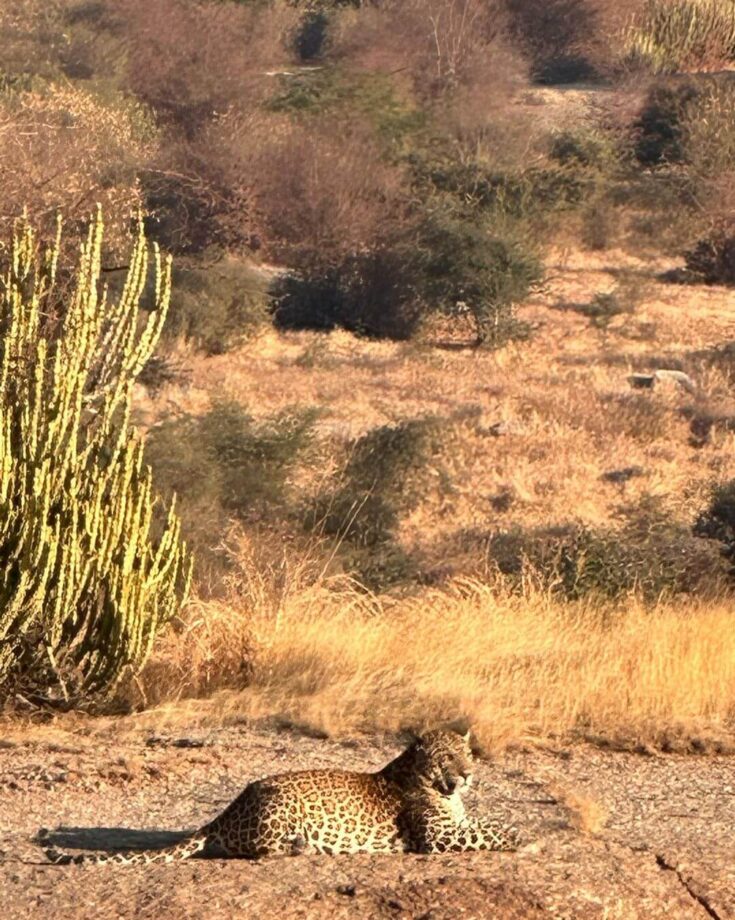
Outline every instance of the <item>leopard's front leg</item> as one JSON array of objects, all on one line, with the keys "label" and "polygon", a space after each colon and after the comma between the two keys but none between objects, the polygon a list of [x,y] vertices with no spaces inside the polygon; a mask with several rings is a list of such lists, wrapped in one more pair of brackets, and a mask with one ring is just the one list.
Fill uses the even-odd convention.
[{"label": "leopard's front leg", "polygon": [[468,818],[458,827],[458,833],[463,843],[461,849],[472,850],[486,850],[509,851],[518,849],[521,843],[520,834],[515,826],[503,824],[498,821],[491,821],[483,818],[477,819]]},{"label": "leopard's front leg", "polygon": [[508,851],[517,849],[520,843],[517,828],[486,820],[466,818],[456,823],[449,823],[443,815],[432,816],[427,814],[416,829],[415,844],[419,852],[430,853],[459,852],[485,850]]}]

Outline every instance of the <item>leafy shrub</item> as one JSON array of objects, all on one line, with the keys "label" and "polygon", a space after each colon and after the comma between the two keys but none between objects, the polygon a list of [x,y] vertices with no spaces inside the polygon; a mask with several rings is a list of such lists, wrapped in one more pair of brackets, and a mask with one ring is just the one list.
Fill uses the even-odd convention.
[{"label": "leafy shrub", "polygon": [[413,172],[415,186],[423,198],[430,201],[432,195],[451,195],[454,200],[454,209],[472,207],[499,218],[523,221],[533,220],[576,206],[582,202],[590,190],[593,174],[609,155],[609,144],[601,137],[564,134],[552,140],[549,162],[539,166],[499,169],[492,164],[474,157],[459,157],[456,150],[446,149],[446,145],[435,145],[427,151],[413,152],[409,158]]},{"label": "leafy shrub", "polygon": [[699,582],[706,582],[705,576],[710,574],[711,555],[707,553],[680,528],[660,521],[641,531],[640,526],[629,525],[620,533],[596,533],[581,529],[560,546],[555,564],[560,589],[566,597],[573,599],[592,594],[600,594],[612,598],[637,591],[650,600],[658,599],[662,594],[675,593],[692,589]]},{"label": "leafy shrub", "polygon": [[207,268],[196,264],[179,268],[175,273],[170,317],[167,333],[168,338],[182,337],[193,342],[208,354],[222,354],[259,329],[268,319],[268,294],[266,281],[253,268],[234,258],[224,258]]},{"label": "leafy shrub", "polygon": [[606,172],[616,165],[619,157],[613,138],[599,129],[584,129],[575,131],[567,130],[556,133],[552,139],[550,153],[551,159],[562,166],[591,171]]},{"label": "leafy shrub", "polygon": [[694,527],[694,533],[702,537],[717,541],[722,544],[722,556],[733,564],[732,573],[735,574],[735,479],[713,488],[709,505],[698,518]]},{"label": "leafy shrub", "polygon": [[587,0],[506,0],[506,6],[509,12],[512,33],[531,59],[534,76],[538,82],[547,84],[576,82],[595,76],[594,56],[599,40],[599,23],[597,9]]},{"label": "leafy shrub", "polygon": [[647,166],[656,166],[664,164],[687,164],[696,178],[712,177],[730,171],[735,165],[735,88],[728,82],[722,83],[714,78],[689,78],[684,82],[664,82],[656,84],[650,92],[637,122],[635,154],[639,162]]},{"label": "leafy shrub", "polygon": [[139,328],[139,301],[146,278],[147,249],[141,226],[131,258],[127,285],[118,303],[99,299],[102,223],[99,217],[92,224],[82,249],[76,281],[59,323],[48,323],[45,311],[55,280],[58,251],[53,248],[41,257],[31,228],[18,227],[4,271],[0,310],[0,687],[5,692],[20,684],[43,697],[64,696],[67,701],[85,693],[107,694],[127,669],[140,667],[146,660],[159,627],[177,613],[188,591],[190,562],[172,506],[155,540],[151,527],[154,507],[150,469],[144,465],[142,444],[128,426],[133,382],[155,347],[165,318],[170,288],[170,270],[157,258],[156,308]]},{"label": "leafy shrub", "polygon": [[525,336],[527,330],[516,318],[514,308],[544,276],[541,260],[525,240],[516,238],[510,233],[502,236],[492,221],[474,213],[466,214],[434,205],[421,228],[418,284],[424,301],[429,309],[450,314],[470,313],[474,321],[478,343],[494,347],[501,346],[511,339]]},{"label": "leafy shrub", "polygon": [[636,124],[635,156],[640,163],[646,166],[655,166],[668,163],[679,163],[685,160],[686,152],[684,137],[684,125],[689,107],[698,104],[700,96],[700,89],[692,80],[681,83],[674,84],[666,83],[655,85],[649,94]]},{"label": "leafy shrub", "polygon": [[692,536],[688,530],[656,513],[648,514],[645,508],[643,514],[628,518],[620,528],[595,529],[583,526],[573,526],[536,532],[517,530],[495,535],[488,543],[488,555],[502,576],[520,582],[530,578],[571,600],[598,595],[615,599],[636,593],[653,602],[662,596],[706,590],[714,585],[722,569],[704,541]]},{"label": "leafy shrub", "polygon": [[696,279],[709,284],[721,284],[735,286],[735,221],[722,221],[712,229],[709,235],[701,240],[690,250],[685,255],[687,271]]},{"label": "leafy shrub", "polygon": [[267,108],[272,112],[293,115],[306,115],[345,119],[346,112],[353,127],[356,121],[368,122],[380,139],[397,147],[414,133],[420,131],[427,122],[427,116],[408,99],[399,93],[389,76],[378,73],[359,73],[332,66],[323,67],[282,75],[278,83],[279,89],[268,101]]},{"label": "leafy shrub", "polygon": [[330,19],[325,9],[312,9],[305,14],[297,30],[295,41],[295,48],[299,57],[303,61],[311,61],[321,56],[326,44]]},{"label": "leafy shrub", "polygon": [[362,334],[401,339],[411,337],[421,320],[437,312],[452,317],[468,314],[473,318],[478,343],[497,348],[514,338],[524,337],[528,329],[515,317],[514,308],[543,277],[542,263],[527,241],[509,232],[501,236],[490,219],[471,211],[462,214],[450,201],[444,208],[435,201],[416,229],[417,241],[397,242],[391,247],[348,256],[338,266],[315,266],[298,276],[286,276],[276,287],[273,304],[274,321],[280,328],[309,328],[330,330],[338,326]]},{"label": "leafy shrub", "polygon": [[288,411],[268,421],[257,422],[236,402],[221,402],[201,417],[185,416],[164,421],[149,432],[146,441],[145,455],[152,468],[156,485],[165,497],[174,493],[180,496],[179,506],[186,537],[197,549],[197,575],[200,581],[222,568],[218,546],[231,518],[255,520],[267,512],[274,518],[288,510],[290,499],[288,478],[296,462],[309,445],[315,415],[314,411]]},{"label": "leafy shrub", "polygon": [[163,493],[179,492],[186,500],[216,493],[215,501],[227,512],[242,515],[264,505],[284,505],[288,499],[286,492],[287,477],[296,459],[309,444],[315,413],[311,411],[287,411],[269,421],[257,422],[237,402],[220,402],[200,417],[186,416],[165,421],[150,431],[146,444],[146,452]]},{"label": "leafy shrub", "polygon": [[275,284],[271,309],[276,326],[283,329],[315,329],[328,331],[340,327],[359,334],[400,340],[409,338],[415,331],[422,314],[412,286],[413,256],[399,249],[380,249],[347,256],[338,266],[321,266],[317,264],[297,275],[290,274],[283,277]]},{"label": "leafy shrub", "polygon": [[371,430],[348,447],[347,460],[341,475],[341,484],[318,501],[310,522],[327,534],[334,535],[363,547],[373,547],[393,542],[400,515],[414,508],[421,495],[421,487],[432,455],[436,453],[441,443],[442,425],[438,419],[427,418],[406,421],[394,426],[384,426]]}]

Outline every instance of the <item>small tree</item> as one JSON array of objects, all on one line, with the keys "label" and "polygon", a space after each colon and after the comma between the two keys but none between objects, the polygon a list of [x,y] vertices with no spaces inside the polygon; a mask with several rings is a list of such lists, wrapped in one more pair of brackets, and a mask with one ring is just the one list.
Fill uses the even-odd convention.
[{"label": "small tree", "polygon": [[537,255],[520,241],[494,227],[491,219],[473,211],[466,214],[454,208],[448,200],[445,207],[433,206],[421,228],[419,286],[424,301],[430,309],[452,315],[469,314],[474,322],[478,344],[499,347],[511,340],[523,336],[525,327],[515,316],[515,307],[543,278],[543,266]]},{"label": "small tree", "polygon": [[156,346],[169,304],[170,266],[155,250],[155,308],[143,323],[138,307],[148,276],[149,253],[140,220],[124,288],[116,304],[109,301],[99,282],[103,224],[99,213],[82,245],[75,284],[60,316],[54,317],[54,285],[60,245],[60,228],[55,244],[43,253],[27,221],[16,228],[0,294],[0,691],[6,693],[16,686],[30,687],[45,696],[108,692],[128,667],[139,667],[149,654],[156,632],[178,609],[189,591],[190,563],[173,506],[154,541],[151,473],[143,463],[143,444],[129,424],[133,383]]}]

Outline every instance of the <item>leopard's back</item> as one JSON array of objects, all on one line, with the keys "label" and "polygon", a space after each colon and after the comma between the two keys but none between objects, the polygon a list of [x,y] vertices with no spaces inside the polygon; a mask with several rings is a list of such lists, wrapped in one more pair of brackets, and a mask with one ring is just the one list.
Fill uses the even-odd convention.
[{"label": "leopard's back", "polygon": [[389,852],[403,848],[397,832],[398,818],[403,803],[398,789],[379,775],[326,769],[279,774],[251,783],[211,825],[211,833],[216,834],[222,847],[227,851],[254,857],[299,850],[322,853]]}]

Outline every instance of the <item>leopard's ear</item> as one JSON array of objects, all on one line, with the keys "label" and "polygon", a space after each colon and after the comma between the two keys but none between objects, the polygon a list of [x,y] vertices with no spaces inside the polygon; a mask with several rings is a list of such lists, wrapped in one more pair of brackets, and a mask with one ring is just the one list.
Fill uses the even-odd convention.
[{"label": "leopard's ear", "polygon": [[468,729],[462,736],[463,740],[467,743],[469,744],[470,740],[471,733]]}]

